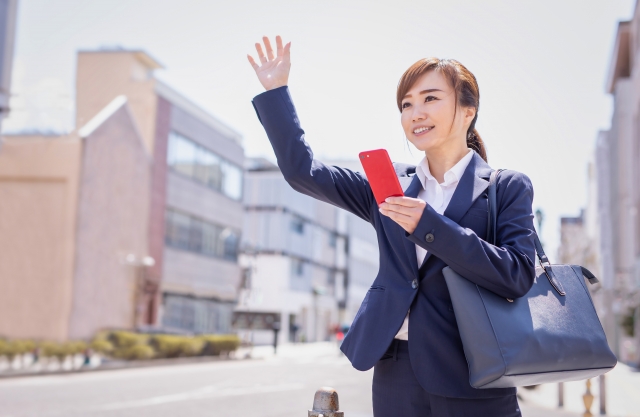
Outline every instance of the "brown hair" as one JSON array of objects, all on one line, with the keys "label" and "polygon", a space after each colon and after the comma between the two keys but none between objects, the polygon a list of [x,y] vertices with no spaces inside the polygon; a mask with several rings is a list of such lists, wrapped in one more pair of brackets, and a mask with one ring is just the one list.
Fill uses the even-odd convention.
[{"label": "brown hair", "polygon": [[458,61],[451,59],[441,59],[432,57],[419,60],[406,70],[399,81],[397,89],[397,105],[399,110],[402,111],[402,99],[412,87],[419,78],[426,73],[433,70],[438,71],[445,77],[454,91],[456,99],[456,112],[458,106],[463,107],[472,107],[476,109],[476,114],[469,127],[466,139],[468,147],[474,150],[487,162],[487,156],[483,141],[480,136],[475,127],[476,121],[478,116],[479,102],[479,88],[475,76],[465,67]]}]

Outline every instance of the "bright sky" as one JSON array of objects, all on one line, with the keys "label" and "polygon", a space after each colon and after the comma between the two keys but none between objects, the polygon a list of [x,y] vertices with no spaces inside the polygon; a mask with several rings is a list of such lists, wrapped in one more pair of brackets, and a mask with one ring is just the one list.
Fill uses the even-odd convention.
[{"label": "bright sky", "polygon": [[547,216],[541,235],[553,260],[556,254],[560,215],[577,215],[586,202],[587,162],[592,154],[597,131],[609,127],[612,99],[605,94],[604,87],[618,20],[630,19],[635,0],[506,0],[376,1],[366,0],[180,1],[140,0],[20,0],[13,80],[13,112],[3,125],[5,132],[26,129],[65,131],[72,129],[76,50],[118,46],[144,49],[166,66],[157,76],[243,134],[246,155],[275,158],[249,100],[262,89],[245,57],[262,35],[281,35],[292,42],[292,71],[290,86],[308,140],[319,157],[356,159],[359,151],[386,147],[395,161],[416,162],[423,156],[416,150],[410,152],[401,130],[394,91],[401,73],[417,59],[428,56],[458,59],[476,75],[482,95],[477,127],[487,145],[490,164],[495,168],[509,168],[524,172],[532,179],[536,194],[533,208],[541,208]]}]

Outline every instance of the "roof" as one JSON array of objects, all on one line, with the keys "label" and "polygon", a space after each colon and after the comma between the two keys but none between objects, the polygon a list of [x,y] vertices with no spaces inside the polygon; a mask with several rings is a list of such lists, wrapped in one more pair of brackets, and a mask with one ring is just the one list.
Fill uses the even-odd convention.
[{"label": "roof", "polygon": [[86,124],[78,130],[78,133],[81,138],[86,138],[89,136],[99,127],[117,111],[127,103],[127,99],[125,95],[120,95],[114,99]]},{"label": "roof", "polygon": [[616,81],[620,78],[625,78],[630,76],[631,72],[631,47],[630,43],[631,31],[631,21],[620,21],[618,27],[614,48],[610,63],[606,85],[606,90],[610,95],[614,92]]},{"label": "roof", "polygon": [[224,123],[195,103],[160,80],[156,79],[156,85],[155,89],[157,94],[161,96],[176,106],[179,107],[201,121],[207,124],[226,137],[242,145],[242,135]]},{"label": "roof", "polygon": [[84,53],[82,54],[93,53],[126,53],[134,55],[142,64],[151,69],[161,69],[166,68],[161,63],[145,51],[141,49],[127,49],[117,46],[112,47],[102,47],[98,49],[94,50],[79,50],[78,53]]}]

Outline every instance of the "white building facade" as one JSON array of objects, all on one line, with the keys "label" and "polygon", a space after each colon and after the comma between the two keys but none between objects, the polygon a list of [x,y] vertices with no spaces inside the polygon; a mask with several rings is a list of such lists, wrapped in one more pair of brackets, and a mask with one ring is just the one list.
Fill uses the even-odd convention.
[{"label": "white building facade", "polygon": [[640,207],[640,11],[636,8],[633,19],[619,24],[607,82],[607,90],[612,96],[614,105],[610,129],[598,133],[593,161],[589,171],[591,196],[587,209],[587,228],[589,236],[596,239],[595,249],[599,276],[601,283],[592,293],[613,350],[623,362],[640,363],[640,256],[640,221],[638,214]]},{"label": "white building facade", "polygon": [[[344,211],[295,191],[287,184],[278,168],[265,160],[251,160],[245,175],[244,197],[245,213],[240,262],[245,269],[245,276],[236,310],[243,312],[276,313],[280,315],[279,343],[331,340],[336,329],[351,322],[378,269],[378,253],[375,233],[371,225]],[[254,344],[267,344],[273,342],[273,333],[269,331],[253,331],[250,335]]]}]

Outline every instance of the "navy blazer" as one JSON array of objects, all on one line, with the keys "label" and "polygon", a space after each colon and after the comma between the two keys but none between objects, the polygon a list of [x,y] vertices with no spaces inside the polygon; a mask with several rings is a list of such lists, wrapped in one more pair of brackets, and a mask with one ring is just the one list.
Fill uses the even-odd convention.
[{"label": "navy blazer", "polygon": [[[534,281],[534,232],[532,208],[533,190],[530,180],[523,174],[509,170],[501,172],[497,186],[498,211],[497,224],[497,247],[485,242],[487,223],[487,191],[491,169],[476,152],[467,167],[445,212],[441,215],[427,205],[415,231],[409,234],[391,219],[381,214],[367,179],[357,172],[325,164],[315,159],[309,146],[287,87],[281,87],[255,96],[253,105],[274,149],[279,167],[288,183],[297,191],[344,209],[371,223],[376,230],[380,256],[380,267],[377,277],[364,299],[341,348],[357,370],[369,370],[383,356],[410,310],[409,331],[410,361],[416,377],[426,391],[435,395],[463,398],[484,398],[515,394],[515,389],[475,389],[469,385],[468,369],[448,289],[442,271],[447,266],[471,281],[504,297],[517,298],[527,293]],[[406,196],[417,197],[421,184],[415,173],[415,166],[394,164]],[[415,245],[419,245],[428,251],[420,269],[417,264]]]}]

